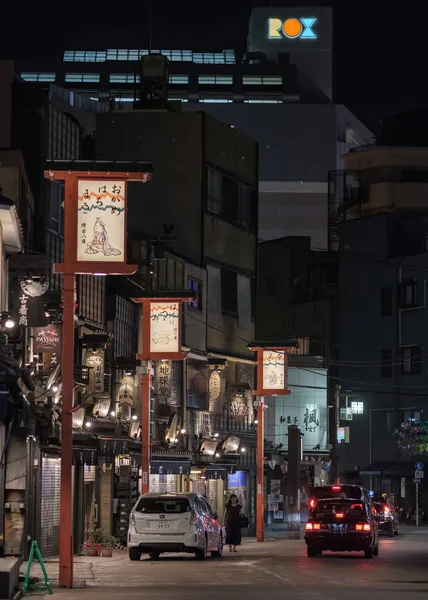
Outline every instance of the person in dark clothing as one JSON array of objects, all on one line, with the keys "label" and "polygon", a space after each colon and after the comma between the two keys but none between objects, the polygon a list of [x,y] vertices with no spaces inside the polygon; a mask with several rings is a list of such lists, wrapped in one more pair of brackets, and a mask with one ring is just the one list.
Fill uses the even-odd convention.
[{"label": "person in dark clothing", "polygon": [[238,503],[238,499],[236,495],[232,494],[225,508],[224,522],[226,527],[226,542],[229,546],[229,551],[237,552],[237,546],[241,545],[241,522],[242,506]]}]

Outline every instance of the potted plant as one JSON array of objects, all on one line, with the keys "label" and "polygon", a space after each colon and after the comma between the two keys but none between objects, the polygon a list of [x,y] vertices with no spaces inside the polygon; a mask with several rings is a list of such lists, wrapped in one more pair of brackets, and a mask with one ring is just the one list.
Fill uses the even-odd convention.
[{"label": "potted plant", "polygon": [[104,557],[112,557],[113,552],[113,548],[119,541],[117,538],[111,535],[107,534],[104,533],[101,540],[101,555]]},{"label": "potted plant", "polygon": [[103,535],[103,531],[98,528],[93,528],[87,532],[86,540],[84,546],[84,552],[86,556],[90,556],[92,557],[99,556],[101,548],[101,542]]}]

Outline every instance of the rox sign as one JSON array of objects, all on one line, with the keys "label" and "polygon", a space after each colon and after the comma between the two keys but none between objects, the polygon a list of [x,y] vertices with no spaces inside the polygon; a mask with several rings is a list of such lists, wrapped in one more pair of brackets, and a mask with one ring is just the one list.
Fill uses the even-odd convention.
[{"label": "rox sign", "polygon": [[318,19],[305,17],[297,18],[288,18],[284,21],[277,18],[272,18],[268,19],[268,35],[269,39],[276,39],[284,37],[291,39],[301,38],[302,39],[317,39],[317,34],[313,31],[313,27]]}]

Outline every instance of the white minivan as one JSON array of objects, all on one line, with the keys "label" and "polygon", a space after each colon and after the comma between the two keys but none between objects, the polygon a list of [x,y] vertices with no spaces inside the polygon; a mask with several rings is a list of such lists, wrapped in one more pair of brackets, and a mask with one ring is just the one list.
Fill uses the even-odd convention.
[{"label": "white minivan", "polygon": [[223,550],[223,541],[222,528],[218,521],[218,516],[203,497],[194,493],[186,493],[166,494],[148,493],[139,498],[130,515],[128,534],[128,545],[129,559],[135,561],[140,560],[142,554],[146,553],[153,559],[157,559],[161,553],[173,553],[182,552],[195,554],[197,559],[204,560],[210,552],[212,557],[221,557]]}]

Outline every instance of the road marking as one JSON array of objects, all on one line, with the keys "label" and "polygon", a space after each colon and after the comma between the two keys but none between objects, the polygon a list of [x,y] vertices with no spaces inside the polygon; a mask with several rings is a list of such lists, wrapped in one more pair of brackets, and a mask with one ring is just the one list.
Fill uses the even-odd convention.
[{"label": "road marking", "polygon": [[288,579],[271,571],[263,567],[259,566],[256,567],[256,568],[263,571],[268,574],[289,584],[294,587],[297,587],[297,584],[294,583]]}]

